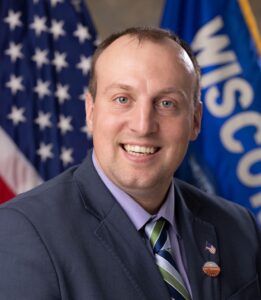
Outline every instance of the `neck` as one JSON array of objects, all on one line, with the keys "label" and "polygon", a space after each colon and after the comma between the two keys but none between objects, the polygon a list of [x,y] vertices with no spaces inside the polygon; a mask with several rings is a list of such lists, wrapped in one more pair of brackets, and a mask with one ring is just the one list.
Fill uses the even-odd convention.
[{"label": "neck", "polygon": [[148,212],[152,215],[157,213],[164,202],[165,202],[169,188],[169,186],[167,189],[160,191],[154,191],[149,193],[144,191],[124,191],[127,193],[140,205]]}]

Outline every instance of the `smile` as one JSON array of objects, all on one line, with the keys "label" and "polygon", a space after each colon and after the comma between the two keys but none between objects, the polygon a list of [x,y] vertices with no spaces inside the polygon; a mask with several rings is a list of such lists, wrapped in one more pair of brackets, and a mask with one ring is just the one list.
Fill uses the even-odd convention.
[{"label": "smile", "polygon": [[127,152],[133,155],[150,155],[155,153],[160,149],[156,147],[150,147],[135,145],[124,144],[123,146],[122,144],[123,149]]}]

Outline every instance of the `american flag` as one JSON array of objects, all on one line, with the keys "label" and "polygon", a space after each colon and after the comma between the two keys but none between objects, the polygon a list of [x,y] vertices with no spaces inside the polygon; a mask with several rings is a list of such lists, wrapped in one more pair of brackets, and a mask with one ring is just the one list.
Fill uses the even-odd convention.
[{"label": "american flag", "polygon": [[72,165],[81,162],[92,143],[88,138],[85,123],[84,98],[87,89],[91,59],[97,43],[96,33],[89,14],[82,0],[1,0],[0,7],[0,106],[0,203],[19,193],[29,189],[38,184],[53,177]]},{"label": "american flag", "polygon": [[211,244],[207,241],[206,242],[205,250],[206,250],[212,254],[215,254],[216,252],[216,248]]}]

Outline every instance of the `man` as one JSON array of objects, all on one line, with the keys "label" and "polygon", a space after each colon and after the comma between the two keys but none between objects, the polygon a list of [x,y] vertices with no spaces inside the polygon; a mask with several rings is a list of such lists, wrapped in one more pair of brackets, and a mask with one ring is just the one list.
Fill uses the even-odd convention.
[{"label": "man", "polygon": [[93,59],[90,87],[86,102],[87,126],[93,137],[94,148],[80,166],[71,168],[56,178],[0,207],[0,300],[105,299],[189,299],[202,300],[229,299],[234,300],[261,299],[261,234],[253,218],[245,209],[222,199],[208,195],[185,183],[172,177],[186,153],[189,142],[195,139],[200,131],[201,115],[201,104],[199,96],[199,69],[194,57],[188,47],[174,35],[166,31],[150,28],[131,28],[108,38],[99,47]]}]

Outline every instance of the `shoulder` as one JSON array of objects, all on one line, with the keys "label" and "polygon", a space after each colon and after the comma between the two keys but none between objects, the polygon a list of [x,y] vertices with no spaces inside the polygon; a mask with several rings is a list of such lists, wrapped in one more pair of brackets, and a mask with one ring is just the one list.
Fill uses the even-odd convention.
[{"label": "shoulder", "polygon": [[60,224],[65,223],[65,219],[72,215],[72,210],[75,214],[76,210],[75,207],[81,206],[80,198],[80,193],[74,175],[78,167],[72,167],[58,176],[27,192],[21,194],[9,201],[1,205],[0,206],[0,219],[2,215],[9,215],[12,222],[19,222],[23,219],[37,227],[42,228],[49,226],[54,226]]},{"label": "shoulder", "polygon": [[67,193],[71,189],[74,184],[74,180],[73,175],[77,167],[72,167],[59,175],[50,180],[49,180],[34,188],[27,192],[19,194],[19,195],[7,202],[1,205],[0,204],[0,209],[5,208],[16,208],[23,207],[26,203],[30,203],[30,199],[35,202],[37,198],[38,199],[42,199],[46,201],[51,201],[51,199],[55,197],[57,199],[59,195],[63,195]]},{"label": "shoulder", "polygon": [[204,221],[214,224],[218,228],[229,228],[235,232],[237,232],[241,229],[244,231],[259,230],[255,221],[251,213],[247,209],[236,203],[215,195],[210,194],[203,191],[187,183],[177,179],[175,179],[175,183],[176,191],[180,196],[184,202],[186,206],[193,215],[195,217],[199,218]]}]

